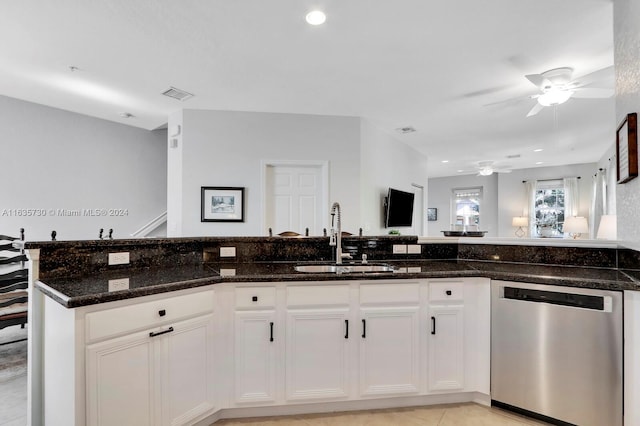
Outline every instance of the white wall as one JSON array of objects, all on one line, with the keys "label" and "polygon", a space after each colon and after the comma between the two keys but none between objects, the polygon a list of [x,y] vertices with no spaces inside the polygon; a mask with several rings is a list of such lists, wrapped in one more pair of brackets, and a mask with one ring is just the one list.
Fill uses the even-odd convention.
[{"label": "white wall", "polygon": [[[343,229],[355,233],[360,225],[360,118],[309,115],[199,110],[184,110],[181,117],[176,113],[169,118],[169,129],[176,124],[182,124],[182,134],[178,149],[168,148],[169,180],[167,198],[171,204],[168,211],[168,236],[230,235],[266,235],[267,230],[263,228],[263,208],[261,204],[262,180],[261,162],[281,160],[316,160],[329,162],[329,203],[336,201],[341,204]],[[200,192],[202,186],[228,186],[245,188],[245,222],[200,222],[201,197]],[[330,206],[326,206],[328,220]]]},{"label": "white wall", "polygon": [[[57,230],[59,240],[98,238],[99,228],[114,228],[114,238],[124,238],[166,210],[166,131],[149,131],[6,97],[0,95],[0,125],[3,130],[0,144],[3,175],[3,183],[0,187],[0,234],[17,235],[20,227],[25,228],[27,240],[50,240],[51,230]],[[84,216],[60,216],[57,209],[73,210],[80,209],[127,209],[125,216]],[[46,211],[46,216],[14,216],[13,209],[40,209]]]},{"label": "white wall", "polygon": [[480,230],[487,231],[487,236],[498,236],[498,228],[497,224],[498,186],[497,182],[499,174],[495,173],[489,176],[484,176],[468,175],[434,178],[429,179],[428,187],[429,189],[428,208],[437,208],[438,221],[432,221],[428,222],[428,236],[443,236],[442,231],[449,230],[452,221],[451,202],[452,190],[458,188],[483,187],[483,195],[481,209]]},{"label": "white wall", "polygon": [[499,174],[498,185],[498,237],[514,237],[515,230],[511,225],[511,221],[514,216],[520,216],[526,213],[526,195],[523,180],[534,180],[557,179],[580,176],[579,185],[579,192],[580,201],[578,215],[588,218],[591,204],[592,192],[592,177],[599,166],[595,163],[589,163],[550,167],[545,167],[514,170],[511,174]]},{"label": "white wall", "polygon": [[[636,112],[640,113],[640,64],[640,31],[638,31],[638,22],[640,22],[640,0],[614,0],[614,54],[616,78],[616,119],[619,124],[628,113]],[[638,214],[640,210],[640,178],[636,178],[628,182],[617,186],[616,207],[618,223],[618,238],[634,248],[640,249],[640,220]]]},{"label": "white wall", "polygon": [[[401,233],[407,235],[424,235],[426,231],[424,223],[426,219],[426,203],[428,187],[427,158],[410,147],[377,128],[368,121],[363,119],[361,127],[362,140],[360,153],[362,161],[360,180],[360,190],[362,219],[359,226],[362,227],[365,235],[377,235],[386,234],[389,230],[384,228],[383,217],[383,199],[387,194],[389,187],[409,192],[416,193],[414,209],[413,227],[407,228],[397,228]],[[422,191],[411,184],[415,184],[425,187]]]}]

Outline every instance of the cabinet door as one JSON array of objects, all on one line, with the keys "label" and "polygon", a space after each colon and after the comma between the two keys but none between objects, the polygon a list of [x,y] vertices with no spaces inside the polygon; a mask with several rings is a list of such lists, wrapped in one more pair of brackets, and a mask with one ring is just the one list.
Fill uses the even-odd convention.
[{"label": "cabinet door", "polygon": [[214,362],[213,357],[213,315],[207,315],[202,317],[180,322],[173,325],[173,331],[165,335],[156,337],[156,343],[162,347],[162,403],[163,425],[182,425],[215,409],[215,398],[214,389],[215,379],[213,375]]},{"label": "cabinet door", "polygon": [[286,364],[286,396],[288,400],[305,400],[323,398],[339,398],[348,396],[348,340],[355,338],[353,331],[349,330],[348,315],[348,309],[336,309],[334,310],[288,310],[287,315]]},{"label": "cabinet door", "polygon": [[87,375],[86,383],[87,391],[87,421],[89,425],[112,426],[138,426],[159,424],[155,411],[157,409],[155,388],[159,385],[155,372],[154,342],[147,332],[141,332],[88,346],[86,351]]},{"label": "cabinet door", "polygon": [[408,307],[360,308],[361,321],[358,325],[360,342],[360,394],[364,396],[377,395],[381,396],[414,393],[419,392],[419,332],[418,327],[419,307]]},{"label": "cabinet door", "polygon": [[430,336],[428,347],[428,385],[429,391],[455,390],[464,389],[464,335],[463,306],[458,305],[454,306],[429,306],[429,313],[431,324]]},{"label": "cabinet door", "polygon": [[235,399],[237,403],[254,402],[274,402],[276,397],[276,349],[277,341],[275,333],[275,311],[255,311],[251,312],[235,312],[235,352],[234,356],[235,368]]}]

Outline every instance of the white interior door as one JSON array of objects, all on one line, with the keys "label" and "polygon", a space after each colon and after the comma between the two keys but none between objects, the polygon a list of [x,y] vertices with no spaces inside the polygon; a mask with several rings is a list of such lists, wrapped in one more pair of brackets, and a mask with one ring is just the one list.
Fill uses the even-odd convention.
[{"label": "white interior door", "polygon": [[266,228],[271,228],[274,235],[286,231],[293,231],[304,235],[305,229],[309,227],[309,235],[322,235],[323,215],[328,215],[326,208],[326,166],[319,164],[295,164],[267,164],[265,180],[265,222]]}]

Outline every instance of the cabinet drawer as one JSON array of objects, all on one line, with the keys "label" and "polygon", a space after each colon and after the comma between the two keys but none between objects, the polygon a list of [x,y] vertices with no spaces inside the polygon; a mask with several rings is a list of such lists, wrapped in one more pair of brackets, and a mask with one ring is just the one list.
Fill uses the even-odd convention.
[{"label": "cabinet drawer", "polygon": [[464,300],[464,283],[457,281],[452,281],[448,282],[429,282],[429,302],[445,302],[454,301],[459,302]]},{"label": "cabinet drawer", "polygon": [[349,286],[345,285],[321,286],[291,286],[287,288],[287,307],[308,306],[349,306]]},{"label": "cabinet drawer", "polygon": [[211,312],[214,307],[214,290],[173,297],[90,313],[86,315],[87,342],[131,331],[158,326],[158,324],[175,321],[184,318]]},{"label": "cabinet drawer", "polygon": [[378,305],[399,304],[415,304],[419,303],[419,287],[418,283],[382,283],[378,284],[361,284],[360,289],[360,303],[365,305],[370,304]]},{"label": "cabinet drawer", "polygon": [[276,292],[275,287],[243,287],[235,289],[235,305],[236,309],[257,309],[274,308],[276,303]]}]

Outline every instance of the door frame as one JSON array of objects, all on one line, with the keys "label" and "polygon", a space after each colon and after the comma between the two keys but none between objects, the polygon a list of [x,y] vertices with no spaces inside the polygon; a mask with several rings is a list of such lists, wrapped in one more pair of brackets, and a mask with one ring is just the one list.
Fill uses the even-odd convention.
[{"label": "door frame", "polygon": [[274,167],[282,166],[291,167],[316,167],[320,169],[322,190],[321,193],[321,209],[327,213],[321,216],[321,227],[328,228],[329,204],[329,160],[261,160],[261,213],[262,223],[261,227],[267,235],[268,233],[268,228],[266,220],[267,184],[267,167]]}]

